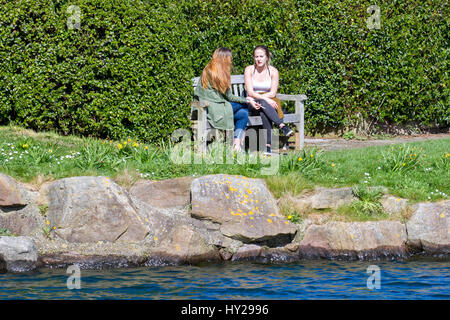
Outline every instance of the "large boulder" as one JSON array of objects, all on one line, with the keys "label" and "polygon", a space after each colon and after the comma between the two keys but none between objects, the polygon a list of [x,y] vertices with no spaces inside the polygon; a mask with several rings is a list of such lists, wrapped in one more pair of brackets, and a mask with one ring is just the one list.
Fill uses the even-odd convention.
[{"label": "large boulder", "polygon": [[263,247],[251,244],[247,244],[242,246],[232,257],[232,261],[255,261],[263,263],[286,263],[298,261],[300,259],[299,254],[299,245],[297,244],[291,243],[285,246],[272,248],[264,246]]},{"label": "large boulder", "polygon": [[160,181],[140,180],[130,188],[130,195],[134,196],[144,202],[155,207],[164,208],[178,208],[187,206],[190,202],[190,187],[194,177],[181,177],[183,178],[178,178]]},{"label": "large boulder", "polygon": [[415,206],[413,214],[406,225],[408,236],[408,245],[416,249],[423,250],[428,253],[433,254],[437,254],[441,253],[448,254],[450,253],[450,200],[433,203],[420,203]]},{"label": "large boulder", "polygon": [[27,185],[16,181],[11,177],[0,173],[0,228],[5,228],[15,235],[32,236],[39,236],[44,225],[44,218],[40,212],[37,201],[39,197],[39,192]]},{"label": "large boulder", "polygon": [[383,207],[383,211],[391,215],[391,214],[395,214],[400,212],[407,208],[407,203],[408,205],[407,199],[396,197],[389,195],[385,195],[380,199],[380,203],[381,203]]},{"label": "large boulder", "polygon": [[270,246],[279,246],[290,242],[296,232],[296,227],[283,217],[280,213],[276,202],[263,180],[249,178],[241,176],[232,176],[220,174],[200,177],[193,181],[191,187],[192,208],[191,215],[195,218],[208,220],[220,224],[220,232],[226,236],[247,243],[264,244]]},{"label": "large boulder", "polygon": [[45,220],[44,216],[40,212],[39,207],[33,204],[30,204],[24,207],[9,208],[0,208],[0,228],[4,228],[8,230],[12,233],[16,235],[37,237],[42,235],[42,230],[45,226]]},{"label": "large boulder", "polygon": [[32,270],[36,268],[36,264],[38,259],[38,253],[37,248],[33,239],[28,237],[21,236],[17,237],[2,236],[0,239],[0,272],[2,269],[5,270],[15,272],[22,272]]},{"label": "large boulder", "polygon": [[180,224],[174,227],[170,232],[169,236],[165,237],[158,243],[156,247],[150,249],[149,253],[150,257],[146,264],[149,265],[172,264],[197,263],[207,261],[216,261],[220,260],[220,255],[216,247],[207,243],[203,237],[192,226]]},{"label": "large boulder", "polygon": [[150,256],[146,265],[154,265],[194,263],[205,261],[210,261],[219,260],[220,256],[218,248],[224,247],[228,248],[232,251],[234,247],[241,245],[241,243],[236,244],[234,240],[225,237],[217,231],[218,228],[216,224],[206,221],[202,221],[192,218],[185,209],[165,209],[157,208],[133,196],[133,202],[141,216],[145,216],[145,219],[150,229],[150,233],[146,238],[145,243],[148,247],[147,254]]},{"label": "large boulder", "polygon": [[73,177],[55,181],[48,186],[48,199],[49,203],[47,214],[49,226],[53,228],[56,235],[69,242],[126,241],[143,241],[150,231],[146,222],[138,213],[126,191],[107,177]]},{"label": "large boulder", "polygon": [[24,206],[27,204],[22,197],[21,193],[19,189],[19,184],[11,177],[0,173],[0,207],[9,207]]},{"label": "large boulder", "polygon": [[7,175],[0,173],[0,208],[15,209],[18,207],[23,207],[29,204],[38,204],[39,192],[36,188],[26,184],[17,181],[11,177]]},{"label": "large boulder", "polygon": [[300,254],[306,258],[334,258],[357,259],[376,259],[386,257],[407,257],[406,242],[407,238],[405,225],[395,221],[371,221],[369,222],[331,222],[321,225],[312,225],[307,228],[304,236],[300,243]]},{"label": "large boulder", "polygon": [[232,261],[255,260],[260,256],[262,251],[262,247],[257,245],[251,244],[246,244],[239,248],[237,252],[233,255],[232,260]]},{"label": "large boulder", "polygon": [[314,209],[319,209],[336,208],[342,205],[349,204],[357,199],[353,193],[352,188],[348,187],[343,188],[318,188],[315,193],[310,199],[311,207]]}]

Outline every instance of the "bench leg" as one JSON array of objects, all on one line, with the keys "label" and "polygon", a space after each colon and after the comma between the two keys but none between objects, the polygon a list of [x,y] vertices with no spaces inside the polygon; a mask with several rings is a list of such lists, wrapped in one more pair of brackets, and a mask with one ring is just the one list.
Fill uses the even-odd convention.
[{"label": "bench leg", "polygon": [[204,153],[206,152],[207,134],[206,121],[206,113],[204,109],[199,107],[198,112],[198,120],[197,124],[196,141],[196,146],[197,152]]},{"label": "bench leg", "polygon": [[304,105],[303,101],[297,100],[295,104],[296,113],[300,115],[300,120],[298,124],[297,122],[298,136],[296,133],[296,150],[300,149],[300,150],[304,148]]}]

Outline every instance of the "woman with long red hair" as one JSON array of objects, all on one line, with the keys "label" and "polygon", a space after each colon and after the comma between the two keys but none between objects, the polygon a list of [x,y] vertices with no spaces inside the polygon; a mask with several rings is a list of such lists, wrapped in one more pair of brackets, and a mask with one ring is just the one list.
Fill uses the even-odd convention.
[{"label": "woman with long red hair", "polygon": [[243,138],[245,129],[247,125],[249,112],[247,102],[255,108],[259,107],[252,98],[239,97],[232,94],[230,89],[231,79],[232,51],[227,48],[217,48],[214,52],[211,60],[204,69],[201,75],[199,84],[197,86],[194,93],[200,100],[204,100],[209,102],[207,118],[212,127],[223,130],[230,130],[234,129],[234,139],[233,143],[235,151],[241,150],[241,145]]}]

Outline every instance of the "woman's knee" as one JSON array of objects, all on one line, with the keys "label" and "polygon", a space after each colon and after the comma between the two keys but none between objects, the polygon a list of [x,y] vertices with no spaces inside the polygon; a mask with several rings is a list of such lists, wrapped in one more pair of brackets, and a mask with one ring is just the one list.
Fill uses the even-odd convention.
[{"label": "woman's knee", "polygon": [[234,102],[230,102],[231,105],[234,113],[236,113],[240,111],[240,110],[247,109],[247,105],[242,103]]},{"label": "woman's knee", "polygon": [[248,109],[244,108],[242,109],[241,109],[235,113],[234,118],[238,120],[239,119],[248,119],[249,115],[249,113]]}]

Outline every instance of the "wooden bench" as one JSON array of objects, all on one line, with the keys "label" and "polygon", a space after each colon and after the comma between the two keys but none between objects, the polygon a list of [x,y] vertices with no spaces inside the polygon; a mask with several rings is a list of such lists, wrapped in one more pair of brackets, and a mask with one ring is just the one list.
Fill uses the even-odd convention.
[{"label": "wooden bench", "polygon": [[[208,102],[204,101],[193,101],[191,105],[191,120],[194,133],[194,138],[197,142],[202,152],[206,151],[206,147],[208,134],[211,129],[214,129],[207,120],[206,118]],[[307,99],[306,95],[300,94],[295,95],[281,94],[277,94],[277,98],[282,101],[295,101],[295,113],[288,114],[284,114],[283,123],[292,123],[296,125],[298,131],[295,135],[296,140],[295,145],[295,149],[303,149],[304,145],[304,103]],[[233,94],[237,96],[244,96],[244,75],[231,75],[231,89]],[[248,121],[247,128],[262,125],[262,121],[260,116],[250,116]],[[197,77],[193,79],[192,78],[194,90],[198,84],[200,77]]]}]

